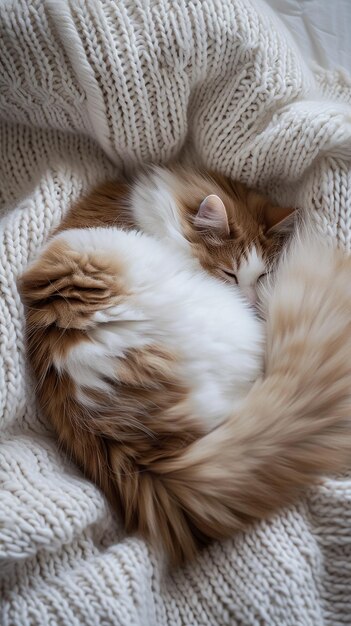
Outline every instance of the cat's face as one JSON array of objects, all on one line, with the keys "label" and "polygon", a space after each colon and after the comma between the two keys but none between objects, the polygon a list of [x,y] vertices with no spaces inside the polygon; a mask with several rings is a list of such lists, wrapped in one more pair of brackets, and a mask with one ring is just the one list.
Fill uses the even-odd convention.
[{"label": "cat's face", "polygon": [[250,240],[243,241],[239,239],[224,240],[208,238],[199,247],[199,259],[204,268],[212,274],[234,285],[238,285],[241,291],[251,305],[255,305],[257,300],[257,290],[259,283],[265,276],[269,270],[277,247],[272,242],[263,240],[260,236]]},{"label": "cat's face", "polygon": [[239,253],[235,245],[223,247],[222,251],[223,257],[223,263],[218,267],[212,269],[216,274],[222,277],[225,281],[238,286],[251,305],[255,305],[257,300],[257,288],[259,283],[265,276],[269,270],[269,258],[266,253],[267,251],[253,242],[245,249]]},{"label": "cat's face", "polygon": [[247,202],[260,200],[266,204],[258,210],[253,204],[246,209],[241,205],[235,210],[231,207],[227,208],[222,200],[216,195],[209,195],[202,201],[193,221],[194,226],[198,233],[194,246],[198,257],[201,263],[206,270],[232,284],[238,285],[244,295],[251,305],[255,305],[257,300],[257,289],[260,282],[270,269],[281,247],[284,238],[283,231],[287,229],[288,221],[294,210],[273,207],[256,194],[250,196],[250,191],[247,196]]}]

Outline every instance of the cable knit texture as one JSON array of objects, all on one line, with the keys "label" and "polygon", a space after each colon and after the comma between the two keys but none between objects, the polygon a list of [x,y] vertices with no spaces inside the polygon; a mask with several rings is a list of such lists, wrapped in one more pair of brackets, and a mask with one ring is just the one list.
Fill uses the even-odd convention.
[{"label": "cable knit texture", "polygon": [[4,626],[104,624],[143,626],[170,625],[313,626],[351,624],[351,479],[344,477],[327,480],[292,508],[223,544],[216,544],[202,554],[195,564],[169,576],[160,561],[139,538],[126,538],[103,497],[60,452],[43,416],[36,411],[30,377],[26,375],[23,339],[23,312],[16,288],[16,278],[40,248],[72,202],[98,182],[133,170],[145,160],[163,163],[183,152],[222,172],[264,190],[280,203],[297,205],[314,212],[319,229],[349,251],[351,247],[351,87],[347,76],[309,69],[278,19],[258,0],[82,0],[10,0],[0,3],[0,195],[1,217],[0,268],[0,395],[1,407],[0,492],[1,622]]}]

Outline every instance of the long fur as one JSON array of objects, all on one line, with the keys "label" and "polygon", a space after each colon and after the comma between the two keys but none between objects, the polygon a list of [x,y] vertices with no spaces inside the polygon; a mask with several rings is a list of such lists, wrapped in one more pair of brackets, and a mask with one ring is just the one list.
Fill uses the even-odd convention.
[{"label": "long fur", "polygon": [[[136,233],[118,233],[118,246],[113,244],[115,235],[93,229],[85,232],[69,231],[53,240],[40,258],[26,273],[18,286],[27,310],[27,336],[29,357],[36,376],[41,407],[50,418],[63,445],[90,478],[97,482],[120,510],[128,531],[138,532],[157,544],[161,541],[173,563],[193,557],[201,543],[227,537],[253,520],[274,514],[277,509],[293,501],[304,489],[325,474],[342,470],[351,461],[351,259],[338,251],[327,247],[317,236],[304,231],[281,261],[267,298],[265,370],[261,375],[262,333],[248,308],[236,295],[235,302],[248,321],[247,330],[255,334],[252,356],[246,363],[247,379],[239,401],[234,408],[234,392],[226,382],[222,400],[222,382],[237,362],[214,351],[209,359],[210,378],[195,367],[207,367],[200,350],[201,345],[223,336],[222,304],[231,298],[231,288],[202,273],[196,265],[189,270],[181,251],[166,250],[181,269],[180,277],[165,260],[161,263],[162,245]],[[184,293],[184,310],[196,310],[196,288],[203,280],[214,312],[204,309],[204,335],[192,347],[176,335],[182,324],[170,294]],[[147,264],[153,249],[160,252],[160,276]],[[152,287],[159,301],[148,308],[148,293]],[[141,245],[141,262],[133,266],[136,246]],[[192,315],[184,319],[193,337]],[[233,330],[229,324],[226,330],[229,347]],[[212,389],[205,389],[211,377],[217,382]],[[234,313],[228,304],[229,319],[234,323]],[[202,404],[200,390],[209,394]]]}]

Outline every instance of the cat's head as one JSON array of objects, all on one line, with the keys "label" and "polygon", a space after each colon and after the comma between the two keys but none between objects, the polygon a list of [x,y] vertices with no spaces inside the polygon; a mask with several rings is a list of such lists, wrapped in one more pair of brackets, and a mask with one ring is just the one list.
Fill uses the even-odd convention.
[{"label": "cat's head", "polygon": [[265,275],[271,266],[282,244],[282,239],[286,234],[292,222],[293,210],[273,206],[253,192],[248,192],[245,203],[240,203],[236,206],[231,205],[227,208],[221,198],[215,194],[207,196],[201,203],[193,221],[198,236],[195,246],[201,263],[207,270],[233,284],[237,284],[250,303],[255,304],[256,300],[258,283]]},{"label": "cat's head", "polygon": [[211,273],[233,284],[237,284],[250,303],[255,304],[257,296],[257,288],[260,281],[270,269],[293,225],[294,209],[276,207],[264,197],[238,183],[231,183],[230,194],[226,188],[222,193],[219,187],[215,190],[217,193],[207,195],[193,212],[189,221],[191,230],[190,237],[195,252],[204,268]]}]

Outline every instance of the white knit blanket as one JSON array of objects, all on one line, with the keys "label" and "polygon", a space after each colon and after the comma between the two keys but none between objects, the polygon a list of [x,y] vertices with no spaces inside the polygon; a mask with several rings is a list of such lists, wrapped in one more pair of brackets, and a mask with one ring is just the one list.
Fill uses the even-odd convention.
[{"label": "white knit blanket", "polygon": [[37,414],[29,379],[25,374],[22,309],[16,289],[16,278],[34,256],[72,202],[99,181],[133,169],[142,161],[166,162],[184,147],[207,165],[264,190],[281,203],[293,203],[314,212],[319,227],[328,236],[336,237],[342,246],[351,249],[351,86],[346,76],[309,70],[283,27],[263,5],[245,0],[3,0],[0,4],[0,193],[1,215],[0,269],[0,398],[1,406],[0,491],[1,623],[6,626],[54,625],[212,626],[228,624],[246,626],[334,626],[351,623],[351,479],[329,479],[298,504],[273,519],[204,552],[193,565],[170,576],[142,540],[126,537],[99,490],[84,478],[60,452],[44,418]]}]

